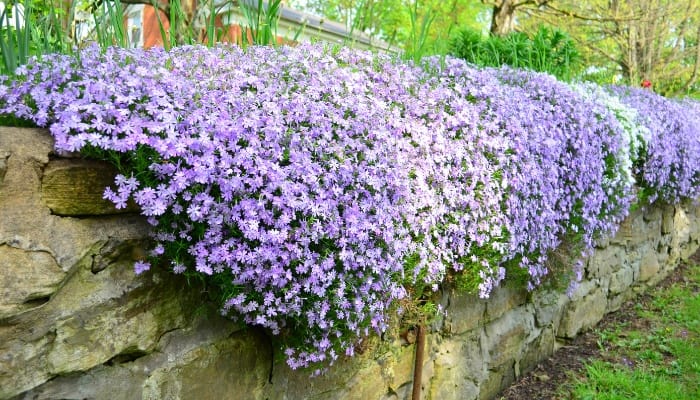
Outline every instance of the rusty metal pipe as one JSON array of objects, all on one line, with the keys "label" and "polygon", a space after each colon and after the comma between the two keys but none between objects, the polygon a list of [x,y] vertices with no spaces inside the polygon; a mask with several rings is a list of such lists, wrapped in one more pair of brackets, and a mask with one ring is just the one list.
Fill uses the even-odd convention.
[{"label": "rusty metal pipe", "polygon": [[421,395],[422,372],[424,360],[425,338],[425,327],[421,324],[416,327],[417,333],[416,341],[415,360],[413,382],[412,400],[420,400]]}]

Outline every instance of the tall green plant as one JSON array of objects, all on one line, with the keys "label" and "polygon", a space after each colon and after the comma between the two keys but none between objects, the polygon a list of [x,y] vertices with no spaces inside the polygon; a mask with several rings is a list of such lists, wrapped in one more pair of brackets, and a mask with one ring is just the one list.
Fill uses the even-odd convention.
[{"label": "tall green plant", "polygon": [[97,37],[98,44],[103,48],[111,46],[117,46],[126,48],[130,47],[129,38],[125,29],[123,21],[124,15],[124,8],[119,0],[104,1],[101,7],[93,13],[95,25],[95,33]]},{"label": "tall green plant", "polygon": [[565,32],[541,26],[536,33],[531,37],[524,33],[516,32],[502,37],[496,36],[485,37],[479,32],[469,29],[463,29],[451,40],[450,53],[458,57],[480,66],[495,66],[508,65],[518,68],[524,68],[549,73],[563,80],[570,80],[577,76],[581,65],[580,60],[580,55],[573,41]]},{"label": "tall green plant", "polygon": [[[3,75],[12,75],[18,66],[26,63],[28,57],[30,52],[30,30],[28,26],[28,21],[25,21],[23,25],[17,15],[10,16],[9,9],[4,9],[0,16],[0,50],[2,51],[3,67]],[[31,4],[25,10],[25,15],[31,14]]]},{"label": "tall green plant", "polygon": [[404,55],[405,59],[410,59],[417,62],[424,56],[427,50],[427,46],[426,45],[430,28],[436,16],[431,10],[428,10],[419,18],[418,8],[419,4],[419,0],[414,0],[413,4],[408,6],[408,10],[410,22],[410,29],[409,36]]},{"label": "tall green plant", "polygon": [[[188,22],[188,18],[181,4],[180,0],[170,0],[168,9],[169,21],[167,30],[159,12],[155,14],[163,44],[167,50],[182,44],[194,44],[205,38],[201,37],[201,32]],[[207,7],[209,7],[209,15],[206,21],[204,31],[206,34],[206,45],[212,47],[219,39],[215,21],[217,10],[214,0],[209,0]],[[158,2],[152,0],[152,4],[154,8],[158,9]]]},{"label": "tall green plant", "polygon": [[241,10],[246,20],[246,24],[242,30],[242,45],[277,45],[277,30],[281,5],[281,0],[275,0],[271,1],[266,4],[263,0],[258,0],[256,5],[252,0],[243,0],[239,2]]},{"label": "tall green plant", "polygon": [[2,52],[0,66],[0,75],[13,75],[17,67],[25,64],[30,57],[51,53],[65,53],[70,52],[72,47],[69,38],[62,29],[57,9],[52,6],[45,9],[38,9],[32,1],[25,1],[22,21],[14,16],[10,16],[9,10],[5,9],[0,14],[0,51]]},{"label": "tall green plant", "polygon": [[215,24],[215,19],[217,12],[214,0],[210,0],[209,5],[209,17],[207,21],[206,27],[207,41],[207,45],[210,47],[214,46],[217,40],[217,32]]},{"label": "tall green plant", "polygon": [[157,3],[155,0],[152,0],[151,3],[156,11],[155,13],[158,25],[159,30],[162,40],[164,48],[168,50],[173,47],[174,43],[170,37],[169,33],[166,29],[161,17]]}]

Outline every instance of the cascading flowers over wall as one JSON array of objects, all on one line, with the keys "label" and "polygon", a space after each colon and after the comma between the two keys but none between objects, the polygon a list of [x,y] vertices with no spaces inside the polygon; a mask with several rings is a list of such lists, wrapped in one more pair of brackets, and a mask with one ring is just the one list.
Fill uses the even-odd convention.
[{"label": "cascading flowers over wall", "polygon": [[[137,274],[162,264],[176,272],[200,276],[220,289],[222,313],[282,335],[289,366],[298,368],[352,354],[358,337],[386,330],[397,303],[425,290],[436,290],[450,275],[468,276],[469,288],[485,298],[505,278],[505,264],[527,272],[531,290],[547,275],[547,257],[567,235],[577,236],[588,250],[599,236],[612,231],[627,211],[633,197],[629,155],[639,153],[615,111],[545,75],[505,69],[476,70],[457,60],[431,61],[420,67],[384,56],[348,49],[306,45],[293,48],[178,47],[170,51],[86,48],[79,56],[46,56],[23,67],[14,79],[0,78],[0,113],[26,119],[51,130],[58,151],[79,151],[115,162],[122,172],[104,195],[120,208],[133,199],[153,226],[152,258],[135,263]],[[697,154],[680,159],[682,171],[698,171]],[[690,180],[677,197],[690,197],[698,182]],[[652,134],[643,148],[653,157],[656,135]],[[699,108],[675,102],[678,111],[697,113]],[[680,140],[697,131],[697,126],[677,130]],[[644,156],[634,160],[634,172],[644,171]],[[641,184],[664,185],[644,174]]]}]

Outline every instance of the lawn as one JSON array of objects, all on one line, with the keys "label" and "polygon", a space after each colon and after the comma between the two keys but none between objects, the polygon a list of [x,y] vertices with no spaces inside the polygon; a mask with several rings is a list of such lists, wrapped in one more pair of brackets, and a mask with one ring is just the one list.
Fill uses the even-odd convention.
[{"label": "lawn", "polygon": [[675,281],[669,286],[662,285],[634,305],[634,312],[640,319],[633,323],[623,323],[616,327],[596,331],[602,357],[586,364],[585,369],[582,373],[572,375],[571,380],[562,386],[563,397],[579,399],[700,399],[700,266],[695,262],[687,268],[683,277]]},{"label": "lawn", "polygon": [[527,398],[541,399],[614,400],[644,399],[675,400],[700,399],[700,252],[688,262],[684,263],[663,282],[643,295],[626,303],[620,310],[605,317],[596,329],[585,333],[561,349],[551,358],[538,365],[535,369],[502,393],[499,400],[509,400]]}]

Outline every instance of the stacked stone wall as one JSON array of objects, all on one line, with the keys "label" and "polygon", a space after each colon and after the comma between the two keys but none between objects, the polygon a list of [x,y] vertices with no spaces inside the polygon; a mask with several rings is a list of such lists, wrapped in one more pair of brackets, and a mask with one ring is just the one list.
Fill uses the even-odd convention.
[{"label": "stacked stone wall", "polygon": [[[361,355],[335,363],[323,377],[309,378],[309,371],[290,371],[264,331],[246,329],[218,316],[216,311],[205,305],[206,293],[170,273],[155,270],[136,277],[131,264],[140,257],[148,228],[132,207],[119,212],[101,198],[103,188],[112,181],[115,171],[103,163],[54,156],[50,135],[44,130],[0,128],[0,399],[410,399],[416,345],[402,335],[371,341]],[[586,263],[585,279],[571,298],[556,290],[539,290],[532,293],[507,287],[498,289],[488,301],[447,289],[437,295],[446,313],[429,328],[423,368],[422,399],[489,399],[583,330],[593,327],[606,313],[616,310],[627,300],[659,281],[698,248],[700,208],[695,205],[672,206],[657,205],[633,212],[615,237],[604,243]]]}]

